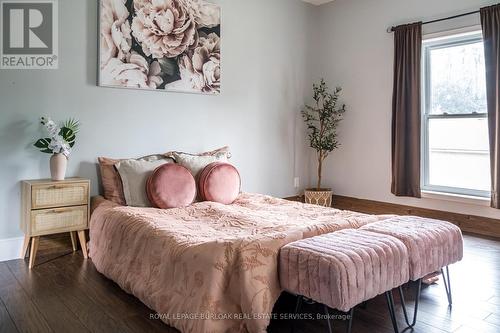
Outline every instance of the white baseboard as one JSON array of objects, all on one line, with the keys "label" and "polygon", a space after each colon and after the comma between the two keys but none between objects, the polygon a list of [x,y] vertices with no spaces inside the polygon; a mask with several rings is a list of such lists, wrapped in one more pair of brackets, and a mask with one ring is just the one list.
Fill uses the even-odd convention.
[{"label": "white baseboard", "polygon": [[17,237],[19,238],[0,239],[0,262],[5,261],[16,259],[21,259],[21,254],[24,238],[22,237]]}]

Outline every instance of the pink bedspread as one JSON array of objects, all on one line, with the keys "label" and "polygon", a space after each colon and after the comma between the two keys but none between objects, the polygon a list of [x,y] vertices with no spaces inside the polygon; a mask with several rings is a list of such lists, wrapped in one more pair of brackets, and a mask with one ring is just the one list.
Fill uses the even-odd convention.
[{"label": "pink bedspread", "polygon": [[158,313],[163,321],[185,333],[234,332],[266,332],[273,306],[281,292],[278,274],[278,254],[281,247],[293,241],[347,228],[357,228],[366,224],[387,218],[387,216],[374,216],[287,201],[266,196],[251,194],[242,194],[234,204],[228,206],[207,202],[196,203],[187,208],[166,210],[117,206],[111,202],[102,200],[92,214],[90,225],[90,255],[97,269]]}]

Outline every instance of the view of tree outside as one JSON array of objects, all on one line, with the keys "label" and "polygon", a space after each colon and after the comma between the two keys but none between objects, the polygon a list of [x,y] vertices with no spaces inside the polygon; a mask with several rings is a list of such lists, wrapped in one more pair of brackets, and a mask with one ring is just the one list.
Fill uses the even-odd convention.
[{"label": "view of tree outside", "polygon": [[431,63],[431,114],[457,114],[486,113],[486,88],[485,73],[484,50],[482,41],[476,43],[449,47],[431,50],[431,55],[430,59]]},{"label": "view of tree outside", "polygon": [[[479,117],[428,119],[428,140],[429,158],[428,173],[429,185],[484,191],[491,191],[488,131],[487,118]],[[430,86],[430,109],[426,112],[436,115],[483,114],[487,113],[484,51],[482,42],[430,49],[430,76],[427,82]]]}]

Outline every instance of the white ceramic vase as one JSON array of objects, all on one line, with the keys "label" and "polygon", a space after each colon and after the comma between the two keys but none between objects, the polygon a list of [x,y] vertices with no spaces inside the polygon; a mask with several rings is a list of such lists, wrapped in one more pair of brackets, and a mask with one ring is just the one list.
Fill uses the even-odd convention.
[{"label": "white ceramic vase", "polygon": [[53,154],[50,159],[50,167],[51,177],[53,181],[60,181],[65,179],[65,175],[67,166],[67,161],[68,161],[67,157],[64,154],[61,153],[57,154]]}]

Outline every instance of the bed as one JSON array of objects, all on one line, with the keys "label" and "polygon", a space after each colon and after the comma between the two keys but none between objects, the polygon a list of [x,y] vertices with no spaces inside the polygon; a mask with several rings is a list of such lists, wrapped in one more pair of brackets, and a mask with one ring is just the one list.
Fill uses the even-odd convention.
[{"label": "bed", "polygon": [[278,274],[278,254],[281,247],[294,241],[347,228],[358,228],[366,224],[386,219],[392,216],[376,216],[298,203],[256,194],[241,194],[231,206],[208,202],[198,202],[186,208],[163,210],[152,208],[137,208],[120,206],[102,198],[95,199],[90,226],[90,255],[98,271],[117,283],[122,289],[135,296],[156,312],[165,323],[178,329],[183,333],[232,332],[265,332],[270,320],[273,307],[281,292]]}]

